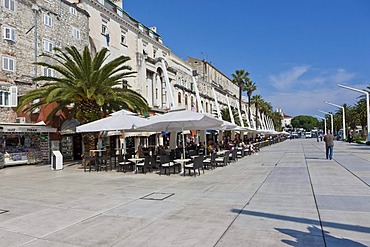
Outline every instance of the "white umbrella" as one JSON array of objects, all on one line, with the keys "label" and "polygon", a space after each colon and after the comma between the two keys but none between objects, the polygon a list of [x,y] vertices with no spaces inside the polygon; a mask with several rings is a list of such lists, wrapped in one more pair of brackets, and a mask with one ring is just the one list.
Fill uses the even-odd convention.
[{"label": "white umbrella", "polygon": [[[76,127],[76,132],[89,132],[112,131],[131,131],[129,132],[135,131],[136,128],[143,125],[147,123],[147,120],[139,116],[124,114],[126,113],[112,115],[111,116],[98,120]],[[126,146],[124,141],[124,152],[126,152]]]},{"label": "white umbrella", "polygon": [[198,130],[217,129],[221,127],[224,122],[209,115],[182,109],[176,110],[170,111],[162,115],[157,115],[152,117],[148,120],[147,124],[137,128],[137,130],[150,131],[164,131],[162,130],[171,131],[182,131],[183,147],[184,157],[185,155],[185,143],[184,130]]},{"label": "white umbrella", "polygon": [[133,115],[121,114],[116,114],[118,115],[114,115],[98,120],[92,122],[76,127],[76,132],[90,132],[111,131],[115,131],[119,130],[128,131],[132,131],[136,129],[138,127],[146,124],[147,120],[141,117]]}]

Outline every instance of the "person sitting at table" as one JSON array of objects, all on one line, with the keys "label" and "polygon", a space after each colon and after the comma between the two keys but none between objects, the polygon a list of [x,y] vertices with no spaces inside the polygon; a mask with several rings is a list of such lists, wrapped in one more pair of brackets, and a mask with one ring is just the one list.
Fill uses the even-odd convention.
[{"label": "person sitting at table", "polygon": [[165,150],[163,145],[159,145],[158,148],[158,150],[157,155],[161,156],[165,155]]},{"label": "person sitting at table", "polygon": [[257,154],[256,150],[255,150],[254,146],[250,140],[249,145],[249,150],[251,154]]},{"label": "person sitting at table", "polygon": [[145,156],[144,152],[143,151],[142,145],[140,144],[139,144],[136,153],[135,151],[136,156],[140,158],[144,158]]}]

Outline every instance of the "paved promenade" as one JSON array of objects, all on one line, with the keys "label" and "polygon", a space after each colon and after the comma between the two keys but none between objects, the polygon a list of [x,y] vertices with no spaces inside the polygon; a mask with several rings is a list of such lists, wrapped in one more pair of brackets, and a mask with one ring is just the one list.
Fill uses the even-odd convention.
[{"label": "paved promenade", "polygon": [[310,246],[351,247],[370,246],[370,147],[340,142],[335,143],[333,160],[325,160],[323,142],[319,143],[314,139],[295,139],[264,148],[256,155],[246,157],[226,167],[218,168],[196,177],[167,176],[154,174],[146,174],[118,173],[114,171],[85,173],[75,166],[70,166],[61,171],[52,171],[46,166],[27,166],[11,167],[0,170],[0,246],[54,247],[101,246],[287,246]]}]

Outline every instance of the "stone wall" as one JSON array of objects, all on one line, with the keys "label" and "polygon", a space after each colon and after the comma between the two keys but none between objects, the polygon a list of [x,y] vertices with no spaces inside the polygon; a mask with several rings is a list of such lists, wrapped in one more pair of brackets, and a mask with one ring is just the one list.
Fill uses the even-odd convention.
[{"label": "stone wall", "polygon": [[[12,12],[5,9],[2,4],[1,8],[0,19],[2,20],[1,25],[1,30],[3,33],[3,27],[7,27],[16,28],[16,42],[4,40],[2,34],[0,44],[1,55],[6,55],[15,58],[15,72],[0,71],[0,85],[11,86],[16,85],[18,88],[18,95],[20,96],[35,88],[35,84],[32,80],[33,77],[42,75],[42,68],[33,64],[36,61],[50,62],[50,59],[40,56],[43,52],[43,40],[46,39],[54,42],[54,46],[61,48],[73,45],[80,49],[89,44],[89,31],[88,20],[89,16],[86,11],[76,8],[76,14],[71,14],[70,7],[76,6],[64,0],[37,1],[33,0],[18,0],[16,3],[16,10]],[[0,121],[5,122],[14,122],[16,115],[12,108],[0,107]],[[80,39],[74,39],[72,36],[72,27],[80,29]],[[44,25],[44,15],[47,14],[52,18],[52,27]],[[35,36],[37,40],[37,44],[35,47]],[[35,50],[37,56],[35,59]]]}]

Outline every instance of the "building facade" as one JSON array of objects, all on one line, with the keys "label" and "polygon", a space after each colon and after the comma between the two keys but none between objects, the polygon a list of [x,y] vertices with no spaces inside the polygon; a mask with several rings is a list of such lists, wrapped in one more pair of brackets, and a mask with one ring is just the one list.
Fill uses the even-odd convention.
[{"label": "building facade", "polygon": [[[239,92],[239,88],[225,75],[211,64],[205,60],[201,60],[196,58],[189,57],[188,61],[195,69],[197,76],[198,82],[198,86],[202,100],[202,105],[205,112],[210,113],[215,113],[215,100],[217,99],[220,108],[228,107],[228,101],[229,99],[229,104],[236,108],[235,103],[237,99],[236,96]],[[216,99],[213,90],[215,88]]]},{"label": "building facade", "polygon": [[46,76],[55,75],[53,70],[33,64],[36,62],[51,62],[45,57],[40,57],[42,53],[52,54],[54,47],[62,48],[73,45],[80,49],[89,44],[89,33],[88,20],[89,16],[87,12],[65,0],[0,0],[0,6],[1,31],[2,33],[0,47],[1,52],[0,91],[0,122],[29,122],[29,119],[17,118],[17,114],[14,110],[18,103],[18,97],[35,88],[41,85],[37,85],[31,80],[35,77],[43,75]]},{"label": "building facade", "polygon": [[[205,62],[203,67],[199,64],[203,61],[193,58],[186,61],[176,55],[164,43],[161,36],[157,32],[157,27],[148,27],[133,18],[120,7],[121,1],[95,0],[70,0],[89,13],[90,36],[91,48],[97,51],[105,47],[109,49],[111,53],[111,59],[121,55],[129,56],[131,59],[128,64],[137,73],[135,77],[127,79],[127,83],[136,91],[145,97],[153,111],[162,111],[174,106],[184,107],[190,110],[198,110],[198,100],[196,96],[195,84],[197,83],[201,98],[200,100],[204,110],[210,113],[214,110],[214,98],[212,95],[212,87],[215,87],[218,93],[222,96],[219,100],[222,104],[226,105],[225,93],[234,98],[238,90],[235,84],[228,78],[209,63]],[[195,77],[194,71],[198,71]]]}]

